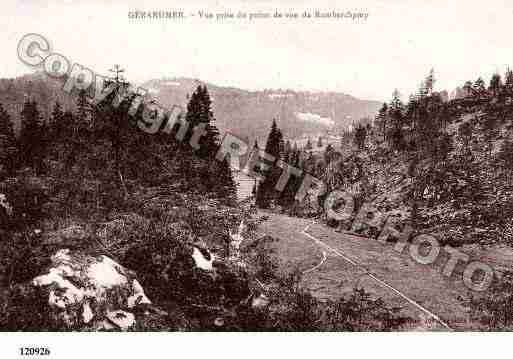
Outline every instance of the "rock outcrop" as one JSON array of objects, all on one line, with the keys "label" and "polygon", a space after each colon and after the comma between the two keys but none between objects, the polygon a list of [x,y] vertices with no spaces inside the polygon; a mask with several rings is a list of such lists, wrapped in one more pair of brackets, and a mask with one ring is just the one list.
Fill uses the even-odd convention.
[{"label": "rock outcrop", "polygon": [[71,251],[67,249],[63,249],[56,252],[51,258],[51,264],[46,273],[38,276],[32,280],[31,285],[40,289],[39,293],[44,296],[47,303],[49,320],[53,326],[63,329],[86,330],[126,330],[135,327],[138,309],[151,304],[143,289],[134,274],[107,256],[92,256],[84,254],[79,251]]},{"label": "rock outcrop", "polygon": [[6,194],[0,193],[0,231],[6,230],[9,225],[10,221],[10,219],[13,214],[13,209],[7,198]]}]

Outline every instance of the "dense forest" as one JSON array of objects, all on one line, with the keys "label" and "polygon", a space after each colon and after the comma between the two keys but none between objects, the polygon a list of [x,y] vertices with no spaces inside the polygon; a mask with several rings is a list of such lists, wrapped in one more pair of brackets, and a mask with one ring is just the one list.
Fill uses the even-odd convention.
[{"label": "dense forest", "polygon": [[[440,232],[442,239],[454,245],[472,242],[510,242],[511,210],[509,205],[511,196],[511,152],[513,136],[513,73],[508,70],[503,81],[499,74],[494,75],[487,87],[482,79],[465,83],[459,97],[449,100],[434,90],[435,76],[433,70],[426,78],[416,94],[403,103],[398,91],[394,91],[391,101],[383,105],[373,121],[358,123],[353,130],[342,134],[340,143],[322,144],[322,138],[317,139],[317,147],[323,147],[323,152],[313,150],[311,141],[301,148],[286,139],[274,123],[265,150],[297,167],[321,180],[323,184],[317,194],[317,200],[311,200],[306,207],[294,202],[294,195],[301,181],[290,181],[285,191],[271,195],[273,203],[292,213],[299,210],[303,215],[314,215],[323,212],[323,200],[333,190],[345,190],[357,197],[355,213],[364,202],[370,202],[376,207],[401,211],[404,220],[411,220],[418,231]],[[268,193],[277,180],[270,173],[261,189],[260,206],[268,207],[270,202]]]}]

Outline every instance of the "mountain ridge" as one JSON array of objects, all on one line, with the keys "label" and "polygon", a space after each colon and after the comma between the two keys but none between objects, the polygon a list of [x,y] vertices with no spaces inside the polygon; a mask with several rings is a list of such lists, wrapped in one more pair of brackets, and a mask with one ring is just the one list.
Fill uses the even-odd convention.
[{"label": "mountain ridge", "polygon": [[276,89],[250,90],[242,89],[232,86],[220,86],[197,79],[185,77],[164,77],[160,79],[152,79],[140,84],[154,97],[167,108],[177,104],[186,109],[188,95],[192,93],[198,85],[206,85],[213,101],[213,109],[217,125],[221,131],[229,131],[240,136],[256,139],[265,140],[272,120],[277,119],[279,125],[286,137],[294,138],[306,135],[322,132],[341,132],[347,129],[350,125],[364,117],[374,117],[382,103],[378,101],[363,100],[344,93],[329,91],[297,91],[290,89]]},{"label": "mountain ridge", "polygon": [[[329,132],[342,132],[364,117],[374,117],[381,105],[379,101],[363,100],[347,94],[330,91],[297,91],[290,89],[247,90],[232,86],[220,86],[198,79],[183,77],[165,77],[146,81],[138,86],[148,90],[149,94],[169,109],[177,104],[186,109],[189,96],[199,84],[203,84],[207,86],[213,102],[212,106],[217,125],[222,134],[227,131],[247,139],[265,141],[272,121],[275,118],[287,138],[295,138]],[[61,90],[61,81],[47,77],[42,73],[33,73],[10,79],[0,79],[0,101],[11,115],[16,129],[19,129],[20,113],[26,97],[33,97],[37,102],[44,118],[48,118],[53,108],[55,101],[59,101],[66,110],[75,110],[74,98]]]}]

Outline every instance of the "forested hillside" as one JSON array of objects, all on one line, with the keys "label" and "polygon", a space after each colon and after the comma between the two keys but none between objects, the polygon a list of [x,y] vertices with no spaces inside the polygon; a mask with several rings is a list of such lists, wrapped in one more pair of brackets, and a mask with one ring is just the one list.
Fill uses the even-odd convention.
[{"label": "forested hillside", "polygon": [[[269,171],[271,181],[263,182],[257,194],[257,201],[262,207],[273,208],[295,215],[317,217],[338,230],[360,234],[370,239],[378,239],[385,223],[401,233],[410,225],[413,230],[409,235],[430,234],[443,246],[458,247],[471,258],[484,260],[496,270],[498,280],[483,298],[471,302],[470,307],[484,328],[511,327],[513,320],[508,304],[512,296],[511,285],[513,229],[513,188],[511,179],[513,171],[513,72],[508,70],[505,75],[495,74],[487,85],[481,78],[463,85],[456,99],[450,100],[434,90],[436,79],[433,71],[426,77],[417,93],[404,102],[395,90],[391,101],[383,105],[372,123],[361,124],[352,131],[343,135],[339,143],[323,146],[311,141],[301,148],[281,136],[279,128],[271,129],[269,148],[279,148],[275,156],[287,159],[296,167],[302,169],[302,178],[308,172],[323,181],[304,203],[294,201],[293,193],[297,192],[301,182],[292,180],[282,192],[273,191],[278,177]],[[328,195],[336,190],[348,193],[354,200],[354,209],[348,218],[339,220],[326,212],[327,208],[344,207],[347,202],[326,207]],[[387,237],[390,242],[399,238],[393,234]],[[282,145],[273,147],[274,141]]]},{"label": "forested hillside", "polygon": [[[228,162],[214,159],[221,139],[212,108],[212,100],[206,86],[199,86],[190,94],[185,117],[191,126],[179,137],[177,127],[168,127],[163,122],[160,133],[151,134],[145,131],[144,104],[133,114],[129,110],[134,100],[132,93],[117,104],[117,93],[129,84],[115,77],[105,85],[115,84],[115,90],[99,103],[92,103],[84,90],[63,97],[57,92],[42,98],[46,90],[34,91],[36,82],[26,82],[26,88],[4,90],[4,96],[25,97],[19,113],[12,114],[17,108],[0,109],[0,330],[77,330],[81,331],[114,330],[388,330],[401,326],[406,320],[378,300],[359,290],[346,298],[325,302],[313,297],[299,285],[299,276],[293,273],[279,273],[274,258],[265,245],[270,238],[259,238],[255,230],[261,221],[253,207],[236,203],[236,188]],[[200,127],[206,129],[197,146],[193,146],[193,132]],[[14,129],[13,115],[21,119],[18,131]]]},{"label": "forested hillside", "polygon": [[[272,118],[279,118],[283,130],[291,137],[320,133],[328,131],[337,132],[348,128],[353,122],[357,122],[360,118],[373,116],[379,107],[379,102],[358,99],[341,93],[332,93],[300,92],[289,90],[248,91],[231,87],[224,87],[207,84],[213,100],[213,110],[216,115],[216,123],[221,132],[229,131],[252,141],[256,138],[263,143],[267,135],[266,129],[261,125],[262,121],[270,122]],[[60,89],[63,84],[41,73],[10,79],[0,79],[0,102],[12,117],[16,131],[20,125],[20,114],[26,97],[34,98],[39,103],[39,109],[45,118],[49,118],[55,102],[59,101],[65,110],[75,110],[75,101]],[[155,98],[169,109],[178,104],[185,109],[191,95],[202,81],[185,78],[173,78],[147,81],[140,86],[148,91],[149,95]]]},{"label": "forested hillside", "polygon": [[[322,137],[300,148],[285,138],[279,140],[282,144],[281,158],[293,158],[293,164],[322,180],[326,186],[321,190],[326,195],[336,189],[350,191],[363,201],[374,202],[376,206],[399,210],[420,229],[443,233],[443,240],[453,244],[481,241],[510,241],[510,231],[511,163],[513,131],[513,75],[508,71],[503,81],[500,75],[495,74],[488,85],[480,78],[473,83],[468,81],[462,88],[466,96],[451,100],[433,90],[435,79],[433,71],[426,79],[416,95],[410,97],[406,103],[402,101],[399,92],[394,92],[391,102],[383,104],[372,123],[361,124],[349,133],[344,133],[338,144],[322,145]],[[276,194],[277,204],[286,195]]]}]

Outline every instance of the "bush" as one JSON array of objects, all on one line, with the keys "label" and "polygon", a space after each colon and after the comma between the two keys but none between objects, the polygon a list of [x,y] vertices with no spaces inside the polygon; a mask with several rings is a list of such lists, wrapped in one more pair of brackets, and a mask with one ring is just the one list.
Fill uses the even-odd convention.
[{"label": "bush", "polygon": [[470,308],[470,315],[476,325],[478,330],[488,330],[495,331],[500,330],[509,331],[513,330],[513,272],[504,273],[501,281],[494,281],[491,286],[484,295],[471,297],[468,303]]},{"label": "bush", "polygon": [[7,229],[20,231],[25,230],[29,227],[37,224],[45,215],[44,206],[48,199],[48,187],[46,183],[39,178],[35,177],[24,176],[18,179],[9,179],[0,183],[0,192],[5,194],[9,203],[13,208],[13,214]]},{"label": "bush", "polygon": [[[0,244],[0,274],[1,286],[5,287],[9,287],[14,284],[19,284],[32,279],[39,274],[42,269],[46,267],[50,262],[50,258],[51,254],[41,245],[40,236],[28,231],[25,232],[10,234],[3,238]],[[26,264],[30,261],[30,265]]]},{"label": "bush", "polygon": [[337,300],[320,300],[300,286],[300,276],[295,273],[284,279],[268,293],[270,304],[264,308],[242,307],[237,316],[227,329],[231,330],[254,331],[389,331],[403,327],[410,322],[409,318],[401,316],[398,308],[390,308],[380,299],[374,300],[362,289],[355,289],[351,295]]},{"label": "bush", "polygon": [[315,297],[301,286],[301,273],[297,271],[284,275],[278,272],[279,263],[272,249],[271,243],[277,239],[268,236],[264,236],[246,247],[244,253],[247,258],[252,282],[261,281],[265,283],[263,288],[258,284],[253,290],[252,299],[264,293],[269,302],[268,306],[258,308],[247,305],[237,307],[237,313],[226,326],[225,330],[258,331],[387,331],[403,327],[409,323],[410,319],[400,315],[400,310],[386,305],[382,299],[372,299],[369,294],[362,289],[355,289],[351,295],[335,300],[321,300]]},{"label": "bush", "polygon": [[0,330],[5,331],[49,331],[56,330],[50,319],[47,300],[41,289],[28,285],[24,285],[18,284],[5,290],[0,297]]}]

